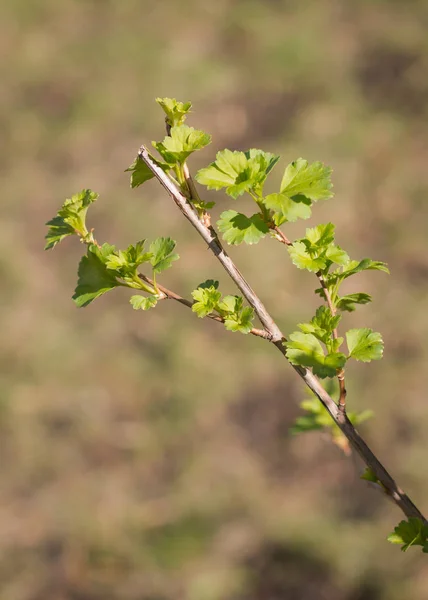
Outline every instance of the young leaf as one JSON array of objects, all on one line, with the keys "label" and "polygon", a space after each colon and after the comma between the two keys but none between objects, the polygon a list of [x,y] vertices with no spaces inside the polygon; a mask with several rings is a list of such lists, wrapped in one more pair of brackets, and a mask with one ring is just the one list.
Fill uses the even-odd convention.
[{"label": "young leaf", "polygon": [[[305,410],[306,414],[297,418],[290,430],[291,434],[296,434],[311,431],[323,429],[331,432],[332,441],[348,455],[350,451],[349,442],[335,422],[330,418],[317,398],[311,394],[311,398],[300,403],[301,408]],[[361,423],[372,416],[372,411],[364,411],[361,413],[348,412],[347,416],[354,426]]]},{"label": "young leaf", "polygon": [[217,305],[221,298],[221,294],[217,289],[218,281],[209,280],[203,283],[195,290],[192,292],[192,296],[195,301],[192,306],[192,311],[196,313],[198,317],[202,318],[213,312],[217,307]]},{"label": "young leaf", "polygon": [[419,545],[423,546],[423,551],[428,552],[427,542],[428,538],[428,525],[424,524],[422,520],[411,516],[407,521],[403,520],[399,524],[394,530],[394,532],[388,536],[388,542],[395,544],[403,544],[401,549],[404,553],[408,548],[414,545]]},{"label": "young leaf", "polygon": [[300,269],[304,269],[315,273],[325,268],[327,263],[325,257],[316,255],[315,253],[311,253],[306,244],[302,241],[297,241],[287,248],[293,263]]},{"label": "young leaf", "polygon": [[250,307],[245,307],[239,312],[225,317],[225,326],[227,330],[234,331],[239,331],[244,334],[248,334],[252,329],[253,325],[252,322],[254,318],[254,310]]},{"label": "young leaf", "polygon": [[345,266],[349,263],[350,259],[348,254],[338,246],[332,243],[328,247],[326,251],[326,258],[330,261],[341,266]]},{"label": "young leaf", "polygon": [[203,148],[211,142],[211,136],[202,131],[193,128],[186,125],[179,125],[171,127],[170,135],[165,137],[163,142],[153,142],[153,145],[162,157],[168,165],[181,164],[195,151]]},{"label": "young leaf", "polygon": [[132,306],[135,310],[141,309],[142,310],[148,310],[156,305],[158,301],[157,297],[153,295],[146,297],[139,295],[135,295],[130,298],[130,302]]},{"label": "young leaf", "polygon": [[141,240],[134,245],[130,245],[125,251],[120,250],[113,253],[107,257],[106,266],[108,269],[116,271],[121,277],[124,277],[136,275],[138,266],[146,262],[149,262],[152,257],[152,252],[144,252],[144,248],[145,240]]},{"label": "young leaf", "polygon": [[66,200],[54,218],[45,224],[50,227],[46,237],[45,250],[53,248],[58,243],[67,236],[77,234],[83,237],[88,234],[85,223],[86,215],[88,207],[98,198],[99,195],[89,189],[85,189]]},{"label": "young leaf", "polygon": [[191,102],[182,103],[178,101],[174,98],[156,98],[156,101],[161,107],[164,111],[166,115],[166,120],[170,127],[183,124],[187,114],[189,113],[192,106]]},{"label": "young leaf", "polygon": [[365,467],[364,471],[360,477],[360,479],[368,481],[372,483],[377,483],[378,485],[379,481],[375,474],[370,467]]},{"label": "young leaf", "polygon": [[365,362],[369,362],[372,360],[378,360],[382,358],[384,345],[381,334],[376,332],[369,328],[365,328],[361,329],[352,329],[346,332],[346,339],[349,352],[349,356],[359,361]]},{"label": "young leaf", "polygon": [[379,270],[385,272],[389,274],[389,270],[385,262],[378,261],[374,261],[367,258],[360,261],[350,261],[346,267],[343,270],[342,278],[344,279],[365,270]]},{"label": "young leaf", "polygon": [[217,307],[218,312],[223,316],[226,329],[233,331],[239,331],[242,333],[246,334],[250,332],[252,328],[252,321],[254,317],[254,310],[250,307],[243,308],[243,297],[229,295],[224,297]]},{"label": "young leaf", "polygon": [[[124,172],[131,172],[131,177],[130,181],[131,185],[131,188],[135,188],[141,185],[145,182],[153,178],[154,176],[153,172],[149,168],[141,157],[138,155],[134,161]],[[159,161],[150,155],[150,158],[161,168],[166,172],[168,171],[170,167],[167,163]]]},{"label": "young leaf", "polygon": [[[325,306],[322,306],[317,309],[316,314],[313,318],[310,323],[306,323],[298,324],[298,326],[304,333],[313,334],[316,338],[322,342],[332,351],[333,351],[333,346],[334,341],[332,338],[332,333],[337,327],[341,318],[340,315],[333,316],[329,308]],[[340,346],[337,342],[334,348],[336,352]]]},{"label": "young leaf", "polygon": [[300,158],[287,166],[281,183],[280,189],[281,193],[291,198],[297,195],[301,195],[313,201],[330,198],[333,196],[331,178],[331,169],[325,166],[320,162],[315,162],[309,165],[307,160]]},{"label": "young leaf", "polygon": [[240,151],[231,151],[226,149],[217,153],[216,157],[216,161],[206,168],[201,169],[196,175],[196,180],[201,184],[207,186],[208,189],[218,189],[226,188],[226,193],[235,199],[246,191],[253,189],[260,193],[267,175],[276,163],[279,157],[256,149],[251,149],[245,153]]},{"label": "young leaf", "polygon": [[355,304],[366,304],[372,301],[372,297],[368,294],[364,293],[354,293],[339,298],[336,303],[336,308],[342,311],[353,312],[356,308]]},{"label": "young leaf", "polygon": [[274,211],[273,218],[275,224],[279,226],[285,222],[294,222],[298,219],[308,219],[311,215],[311,201],[304,196],[300,195],[291,198],[284,194],[280,193],[274,193],[265,197],[263,200],[264,205],[270,210]]},{"label": "young leaf", "polygon": [[222,213],[217,224],[218,228],[223,234],[223,239],[229,244],[234,245],[238,245],[244,242],[251,245],[259,242],[269,231],[269,227],[263,220],[260,214],[255,214],[250,217],[232,210],[229,210]]},{"label": "young leaf", "polygon": [[329,268],[333,262],[343,265],[348,263],[349,259],[347,253],[333,243],[334,239],[335,226],[331,223],[318,225],[317,227],[306,229],[306,236],[290,245],[288,250],[294,264],[299,268],[315,272]]},{"label": "young leaf", "polygon": [[88,305],[95,299],[110,290],[120,285],[113,273],[106,268],[107,257],[113,253],[116,248],[106,243],[100,248],[92,243],[88,248],[87,255],[83,256],[80,262],[78,270],[78,283],[73,298],[78,307],[83,307]]},{"label": "young leaf", "polygon": [[327,250],[328,246],[334,241],[335,226],[331,223],[326,224],[321,224],[313,228],[307,228],[304,240],[308,241],[307,242],[309,247],[314,250],[317,249],[323,249]]},{"label": "young leaf", "polygon": [[294,332],[289,337],[289,341],[285,343],[286,349],[286,355],[292,364],[307,367],[312,367],[314,373],[322,378],[335,376],[338,370],[344,366],[347,360],[345,355],[341,353],[335,352],[325,355],[322,347],[318,339],[312,334],[307,334],[300,332]]},{"label": "young leaf", "polygon": [[150,246],[150,251],[151,255],[150,261],[154,272],[159,273],[165,270],[171,266],[172,262],[178,259],[179,255],[173,252],[176,245],[175,241],[170,238],[164,238],[162,237],[155,240]]}]

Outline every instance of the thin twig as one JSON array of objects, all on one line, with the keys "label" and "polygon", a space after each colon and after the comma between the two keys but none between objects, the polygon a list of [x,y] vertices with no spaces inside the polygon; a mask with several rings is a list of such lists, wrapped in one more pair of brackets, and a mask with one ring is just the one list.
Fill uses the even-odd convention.
[{"label": "thin twig", "polygon": [[[180,296],[174,292],[157,283],[157,287],[159,291],[163,294],[165,299],[172,299],[189,308],[192,308],[194,302],[188,300]],[[269,333],[265,330],[253,328],[248,332],[256,337],[260,337],[266,340],[270,341],[271,337]],[[223,317],[211,313],[205,316],[217,322],[222,323],[225,321]],[[146,276],[140,273],[139,277],[144,281],[150,285],[153,285],[153,280]]]},{"label": "thin twig", "polygon": [[273,229],[275,233],[275,237],[282,243],[288,246],[292,246],[292,242],[289,240],[278,226],[273,227]]},{"label": "thin twig", "polygon": [[[138,154],[170,195],[182,213],[191,223],[201,236],[240,290],[249,304],[253,307],[258,317],[265,329],[271,336],[271,341],[286,358],[286,351],[284,345],[285,337],[268,312],[261,301],[222,247],[212,228],[207,226],[202,223],[193,207],[165,173],[151,158],[146,148],[142,145]],[[292,365],[295,370],[304,381],[308,387],[318,398],[349,441],[351,445],[383,486],[386,492],[407,517],[417,517],[426,523],[426,519],[410,499],[397,485],[394,480],[361,437],[346,415],[342,413],[337,405],[311,371],[302,367]]]}]

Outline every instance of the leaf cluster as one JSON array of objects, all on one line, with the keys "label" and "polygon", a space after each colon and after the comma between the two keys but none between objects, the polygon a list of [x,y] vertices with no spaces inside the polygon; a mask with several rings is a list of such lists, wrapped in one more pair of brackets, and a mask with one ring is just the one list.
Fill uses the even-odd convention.
[{"label": "leaf cluster", "polygon": [[[69,235],[77,234],[87,246],[87,253],[82,257],[78,269],[78,280],[73,299],[78,307],[84,307],[100,296],[114,288],[122,286],[138,290],[149,294],[149,296],[137,295],[131,297],[130,301],[133,308],[146,310],[153,307],[163,295],[159,292],[156,282],[156,275],[168,269],[179,256],[174,252],[176,244],[170,237],[160,237],[155,240],[145,249],[146,240],[142,240],[124,250],[117,250],[114,246],[107,243],[100,245],[94,240],[92,233],[87,231],[85,220],[88,207],[97,199],[98,195],[90,190],[84,190],[65,201],[55,218],[47,223],[49,230],[46,237],[47,241],[45,249],[50,249]],[[153,280],[152,284],[140,276],[138,269],[143,263],[150,266]]]},{"label": "leaf cluster", "polygon": [[45,250],[53,248],[57,244],[66,237],[72,235],[78,235],[84,241],[89,241],[90,234],[86,227],[86,215],[88,207],[98,198],[99,195],[88,189],[85,189],[65,201],[55,217],[46,223],[49,228],[47,235],[45,237],[46,241]]},{"label": "leaf cluster", "polygon": [[279,156],[256,149],[252,149],[246,152],[225,150],[217,153],[216,161],[196,174],[197,181],[208,188],[217,190],[225,188],[226,193],[235,199],[247,192],[255,201],[258,207],[258,212],[249,217],[235,211],[222,212],[218,225],[224,239],[227,243],[236,245],[242,243],[253,244],[258,242],[271,230],[286,222],[293,222],[299,218],[306,219],[310,217],[312,204],[318,200],[332,197],[331,169],[318,162],[310,164],[301,158],[291,163],[286,167],[281,183],[279,192],[263,196],[263,190],[267,177],[279,160]]},{"label": "leaf cluster", "polygon": [[[346,453],[349,453],[349,444],[346,438],[336,423],[331,418],[325,410],[315,395],[311,394],[311,397],[301,402],[300,407],[305,411],[304,415],[298,417],[290,429],[290,433],[294,435],[314,431],[326,431],[331,435],[332,441]],[[374,413],[370,410],[366,410],[359,413],[350,411],[347,415],[352,424],[356,426],[371,418]]]},{"label": "leaf cluster", "polygon": [[223,297],[218,289],[219,281],[207,280],[199,285],[192,293],[193,300],[192,311],[196,313],[198,317],[202,318],[210,314],[216,314],[222,318],[226,329],[233,331],[239,331],[245,334],[249,333],[253,326],[254,310],[250,307],[244,307],[242,297],[235,295],[228,295]]}]

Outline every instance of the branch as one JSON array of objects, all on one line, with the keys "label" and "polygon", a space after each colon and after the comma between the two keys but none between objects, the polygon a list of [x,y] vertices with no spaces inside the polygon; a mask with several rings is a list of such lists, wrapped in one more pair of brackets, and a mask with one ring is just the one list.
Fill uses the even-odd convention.
[{"label": "branch", "polygon": [[[173,199],[178,208],[198,232],[240,290],[247,301],[253,308],[264,328],[271,336],[271,341],[285,357],[286,350],[283,344],[285,337],[258,297],[223,248],[214,229],[201,222],[194,208],[166,174],[151,158],[146,148],[142,145],[138,154]],[[328,412],[365,463],[373,472],[387,493],[407,517],[416,517],[426,523],[426,519],[410,499],[397,485],[391,476],[358,433],[346,415],[323,388],[319,380],[307,369],[292,365],[294,369],[303,380],[311,391],[317,396]]]},{"label": "branch", "polygon": [[[180,296],[174,292],[157,283],[157,287],[159,291],[163,294],[165,299],[172,299],[189,308],[192,308],[194,302],[188,300]],[[271,341],[271,337],[269,333],[265,330],[253,328],[248,332],[256,337],[260,337],[269,341]],[[205,316],[219,323],[224,323],[224,318],[218,315],[211,313]],[[153,280],[146,276],[140,273],[139,277],[144,281],[153,286],[154,284]]]}]

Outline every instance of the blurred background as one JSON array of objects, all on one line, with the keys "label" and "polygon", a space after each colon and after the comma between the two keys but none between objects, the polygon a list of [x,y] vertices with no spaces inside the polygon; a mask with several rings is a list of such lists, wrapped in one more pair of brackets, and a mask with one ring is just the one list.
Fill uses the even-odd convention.
[{"label": "blurred background", "polygon": [[[154,181],[132,192],[126,169],[141,143],[164,137],[164,121],[154,97],[169,96],[194,103],[190,124],[213,134],[212,146],[192,158],[192,169],[207,165],[219,149],[259,147],[283,156],[268,185],[273,192],[287,163],[300,156],[333,166],[336,198],[316,206],[311,220],[285,228],[289,238],[301,236],[308,225],[334,220],[338,242],[354,257],[387,261],[393,274],[361,273],[352,290],[372,293],[375,302],[344,318],[344,327],[368,326],[382,332],[386,346],[384,361],[348,368],[348,403],[352,410],[374,409],[376,417],[361,427],[362,434],[423,512],[428,512],[428,404],[426,394],[428,383],[428,256],[426,248],[428,219],[428,3],[424,0],[303,1],[281,0],[148,2],[133,0],[3,0],[0,4],[0,72],[2,216],[0,226],[0,359],[0,600],[271,600],[292,599],[366,600],[425,599],[428,586],[428,561],[419,550],[403,554],[384,539],[403,516],[393,504],[359,479],[363,467],[356,457],[347,458],[323,433],[291,437],[289,430],[307,393],[300,381],[275,349],[259,339],[227,332],[216,323],[200,320],[182,306],[165,302],[148,314],[130,309],[127,290],[116,291],[80,310],[71,301],[82,246],[68,238],[51,253],[43,252],[45,225],[65,199],[86,186],[101,194],[87,218],[98,239],[123,247],[141,238],[168,235],[176,239],[181,258],[161,281],[185,297],[205,278],[220,278],[223,292],[234,292],[211,254]],[[231,254],[287,334],[317,307],[313,277],[292,267],[281,246],[267,239],[255,247],[231,248]],[[249,211],[252,204],[219,195],[215,215],[228,208]]]}]

